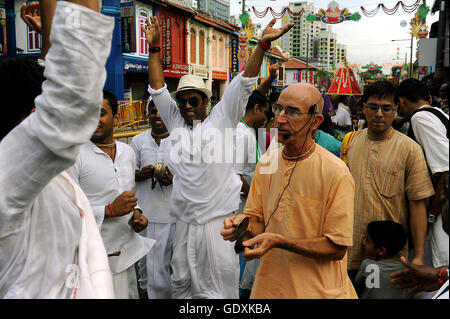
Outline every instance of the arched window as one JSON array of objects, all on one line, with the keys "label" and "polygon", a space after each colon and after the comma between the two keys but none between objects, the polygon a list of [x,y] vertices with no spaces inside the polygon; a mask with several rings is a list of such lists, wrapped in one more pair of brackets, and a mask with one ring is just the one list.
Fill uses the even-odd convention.
[{"label": "arched window", "polygon": [[205,36],[204,31],[200,31],[199,36],[199,64],[201,65],[205,65]]},{"label": "arched window", "polygon": [[[145,31],[144,33],[140,27],[140,35],[139,39],[140,45],[140,51],[139,51],[141,55],[148,55],[148,45],[146,40]],[[147,11],[142,9],[140,9],[139,12],[139,25],[145,27],[146,25],[145,21],[149,16]]]},{"label": "arched window", "polygon": [[224,45],[224,41],[222,37],[220,37],[219,40],[218,54],[219,58],[219,66],[220,68],[224,68],[224,58],[225,52]]},{"label": "arched window", "polygon": [[217,67],[217,38],[214,34],[212,37],[211,46],[212,64],[213,67]]},{"label": "arched window", "polygon": [[191,28],[190,31],[190,61],[192,64],[196,64],[196,33],[195,29]]}]

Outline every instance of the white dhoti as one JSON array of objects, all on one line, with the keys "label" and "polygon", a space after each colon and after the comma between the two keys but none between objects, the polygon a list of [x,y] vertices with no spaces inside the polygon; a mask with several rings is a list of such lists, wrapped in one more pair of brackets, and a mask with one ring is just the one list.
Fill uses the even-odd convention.
[{"label": "white dhoti", "polygon": [[223,222],[225,218],[234,215],[233,214],[217,218],[203,225],[189,224],[179,221],[176,223],[176,227],[174,240],[173,255],[171,263],[172,269],[172,294],[174,299],[235,299],[239,298],[239,260],[237,255],[234,250],[234,242],[224,241],[220,233],[223,227]]},{"label": "white dhoti", "polygon": [[171,276],[172,271],[170,265],[172,257],[174,234],[175,236],[175,223],[149,223],[146,232],[146,237],[157,240],[155,244],[146,256],[139,261],[140,285],[141,288],[147,291],[148,297],[150,299],[172,299]]},{"label": "white dhoti", "polygon": [[116,299],[139,299],[139,295],[137,285],[137,279],[135,270],[133,265],[123,271],[117,274],[113,274],[113,282],[115,294]]}]

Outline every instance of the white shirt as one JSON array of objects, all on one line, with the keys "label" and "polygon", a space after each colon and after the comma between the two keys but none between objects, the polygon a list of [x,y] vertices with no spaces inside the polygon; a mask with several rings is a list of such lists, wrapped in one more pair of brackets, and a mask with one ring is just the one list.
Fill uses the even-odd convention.
[{"label": "white shirt", "polygon": [[[242,176],[250,187],[254,172],[256,167],[257,161],[262,155],[260,150],[257,144],[255,132],[253,128],[249,128],[241,120],[236,127],[236,142],[235,153],[236,155],[234,163],[234,170],[238,175]],[[239,207],[238,213],[242,213],[245,206],[246,197],[241,195],[241,201]]]},{"label": "white shirt", "polygon": [[[238,209],[240,200],[240,191],[242,183],[238,175],[234,173],[233,166],[234,149],[233,136],[234,130],[239,120],[243,117],[248,99],[256,82],[256,78],[244,78],[240,73],[232,81],[224,93],[221,101],[213,107],[209,116],[201,123],[197,123],[193,128],[189,128],[179,110],[176,103],[171,97],[167,89],[167,85],[158,90],[148,89],[169,132],[172,140],[171,159],[176,167],[176,171],[173,182],[171,215],[180,219],[186,223],[204,224],[216,218],[232,213]],[[208,158],[211,154],[216,155],[219,159]],[[179,156],[183,152],[183,156]]]},{"label": "white shirt", "polygon": [[[449,170],[449,140],[446,135],[447,130],[445,126],[438,117],[430,112],[422,111],[414,114],[411,119],[411,123],[416,140],[422,147],[424,151],[427,163],[432,173],[434,174],[438,172],[444,172]],[[441,110],[437,108],[433,108],[443,113],[448,118],[450,117]],[[430,107],[431,106],[425,105],[420,108]]]},{"label": "white shirt", "polygon": [[[161,187],[158,182],[154,189],[151,188],[152,182],[151,178],[137,183],[136,197],[144,215],[150,222],[161,223],[173,223],[177,220],[170,216],[170,205],[172,190],[172,185],[164,186]],[[151,129],[133,137],[130,144],[136,155],[136,169],[140,170],[151,163],[154,167],[156,163],[160,162],[169,167],[172,173],[175,173],[174,168],[170,160],[170,153],[171,143],[170,138],[161,139],[159,147],[156,143],[151,134]]]},{"label": "white shirt", "polygon": [[[103,15],[81,6],[62,1],[58,1],[53,21],[50,40],[52,45],[47,55],[44,74],[47,80],[43,84],[43,93],[35,99],[36,110],[1,141],[0,146],[0,298],[68,298],[73,290],[65,283],[72,273],[66,271],[68,266],[75,264],[81,233],[81,219],[78,210],[54,178],[61,172],[74,163],[79,151],[79,145],[87,142],[97,126],[102,98],[102,90],[106,77],[105,63],[110,51],[114,19]],[[82,22],[75,30],[67,20],[75,11]],[[84,72],[74,72],[82,67]]]},{"label": "white shirt", "polygon": [[[341,126],[351,125],[352,124],[351,119],[351,117],[348,111],[344,108],[342,103],[339,103],[337,110],[335,115],[331,117],[332,122]],[[347,132],[342,130],[336,129],[337,133],[338,132],[343,138]]]},{"label": "white shirt", "polygon": [[80,184],[90,202],[105,245],[107,254],[120,251],[120,256],[109,256],[110,267],[113,273],[118,274],[131,266],[147,253],[154,244],[154,240],[143,237],[136,233],[128,223],[133,214],[131,213],[118,217],[111,217],[104,219],[105,206],[113,202],[122,192],[133,189],[135,178],[135,164],[136,158],[133,149],[125,143],[116,142],[116,154],[114,163],[109,156],[90,141],[80,147],[80,153],[75,164],[66,171]]}]

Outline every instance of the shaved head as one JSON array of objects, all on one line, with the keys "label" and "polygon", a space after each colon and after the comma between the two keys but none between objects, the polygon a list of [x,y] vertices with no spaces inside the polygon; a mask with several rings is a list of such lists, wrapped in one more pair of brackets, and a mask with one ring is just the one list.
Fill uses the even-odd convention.
[{"label": "shaved head", "polygon": [[296,83],[289,86],[281,92],[279,99],[283,101],[285,105],[300,106],[303,112],[309,112],[309,107],[317,103],[316,113],[322,113],[323,107],[323,100],[321,92],[317,88],[310,84],[306,83]]}]

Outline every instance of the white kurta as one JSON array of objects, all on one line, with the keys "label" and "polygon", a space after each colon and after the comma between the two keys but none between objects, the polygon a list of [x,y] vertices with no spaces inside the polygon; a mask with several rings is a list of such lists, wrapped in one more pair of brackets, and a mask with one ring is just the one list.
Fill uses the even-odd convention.
[{"label": "white kurta", "polygon": [[[344,108],[342,103],[339,103],[337,110],[335,115],[331,117],[332,122],[341,126],[345,126],[350,125],[352,124],[351,117],[351,116],[348,111]],[[347,132],[337,129],[336,130],[343,138]]]},{"label": "white kurta", "polygon": [[[131,212],[125,216],[104,218],[105,206],[112,202],[126,190],[133,190],[135,177],[135,155],[133,149],[124,143],[116,142],[116,154],[114,163],[109,156],[90,141],[80,147],[80,153],[75,164],[67,171],[80,185],[90,202],[108,254],[120,252],[120,256],[109,256],[109,262],[113,275],[123,274],[123,276],[132,276],[132,271],[127,274],[127,270],[131,267],[151,249],[155,241],[144,237],[135,232],[128,223],[132,216]],[[120,279],[119,281],[125,284],[119,287],[115,286],[116,297],[123,297],[127,288],[126,283],[130,281],[129,279]],[[137,290],[136,278],[134,275],[134,282]],[[137,296],[131,292],[131,296]],[[115,284],[118,282],[115,277]]]},{"label": "white kurta", "polygon": [[224,219],[238,209],[242,182],[233,169],[234,146],[233,144],[235,127],[244,114],[248,99],[256,82],[256,78],[244,78],[241,73],[234,78],[225,91],[221,101],[213,107],[208,117],[202,123],[194,123],[193,129],[187,125],[176,103],[171,97],[166,86],[156,91],[149,87],[149,91],[174,143],[171,150],[171,160],[176,167],[173,183],[171,215],[177,219],[175,230],[172,264],[172,290],[174,298],[238,298],[239,262],[232,243],[223,240],[220,234]]},{"label": "white kurta", "polygon": [[[440,172],[449,171],[449,140],[446,135],[447,130],[445,126],[438,117],[430,112],[422,111],[413,115],[411,119],[411,123],[416,140],[420,144],[424,151],[427,163],[429,168],[433,174]],[[449,236],[444,231],[442,227],[442,217],[440,214],[435,222],[431,227],[431,250],[433,267],[441,267],[449,264]],[[445,117],[449,116],[440,110]],[[431,107],[427,105],[420,107]]]},{"label": "white kurta", "polygon": [[[257,144],[255,132],[252,128],[248,128],[243,122],[239,122],[236,128],[236,140],[235,153],[236,155],[233,167],[235,172],[239,175],[243,177],[250,187],[254,172],[256,167],[257,161],[262,155],[260,150]],[[241,195],[241,200],[238,211],[235,213],[242,213],[245,206],[246,197]]]},{"label": "white kurta", "polygon": [[[175,231],[175,219],[169,215],[170,211],[170,202],[172,191],[172,185],[162,187],[158,182],[153,190],[152,187],[152,180],[148,179],[137,183],[136,195],[138,199],[138,203],[141,208],[144,215],[149,220],[149,224],[146,230],[146,237],[157,240],[157,241],[144,260],[139,263],[141,287],[146,290],[149,299],[168,299],[172,298],[170,278],[171,271],[170,266],[170,262],[172,257],[173,243],[173,238]],[[151,163],[154,167],[156,163],[161,162],[168,166],[172,173],[175,174],[175,169],[170,160],[170,153],[171,143],[169,138],[162,139],[158,146],[151,134],[151,129],[135,136],[130,143],[136,155],[136,169],[140,170]]]},{"label": "white kurta", "polygon": [[[76,256],[81,234],[81,220],[79,212],[70,199],[54,179],[59,173],[74,163],[79,151],[79,146],[89,140],[97,126],[102,98],[102,90],[106,77],[105,65],[110,49],[114,20],[84,7],[62,1],[58,1],[53,21],[50,40],[52,44],[46,58],[46,66],[44,74],[47,80],[43,84],[43,93],[35,99],[36,111],[20,124],[1,141],[0,148],[0,298],[66,298],[70,296],[73,289],[65,283],[71,274],[67,269],[76,264]],[[82,22],[76,29],[68,22],[68,17],[75,12],[79,15]],[[82,68],[83,72],[75,72]]]}]

